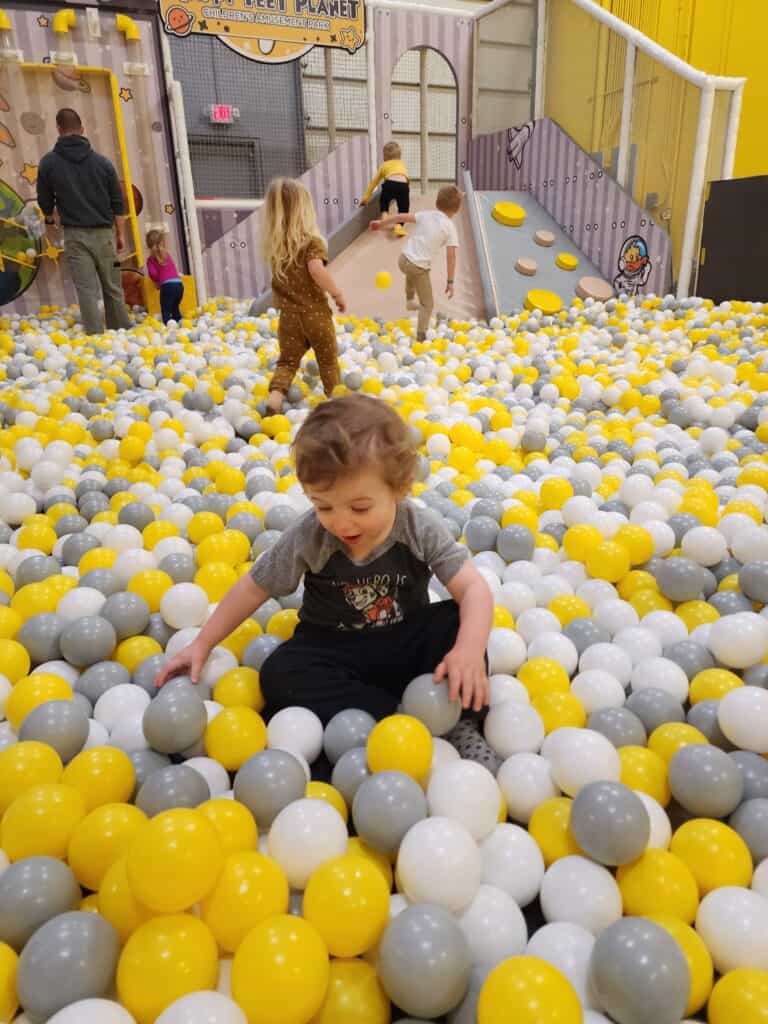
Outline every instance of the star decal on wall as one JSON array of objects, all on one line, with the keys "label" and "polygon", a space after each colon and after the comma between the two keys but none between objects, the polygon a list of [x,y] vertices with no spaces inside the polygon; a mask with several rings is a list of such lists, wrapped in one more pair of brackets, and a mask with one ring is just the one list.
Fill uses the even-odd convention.
[{"label": "star decal on wall", "polygon": [[133,100],[133,94],[131,88],[124,87],[120,89],[119,94],[121,100],[127,103]]},{"label": "star decal on wall", "polygon": [[20,177],[25,180],[28,184],[32,185],[36,184],[38,176],[38,166],[36,165],[25,162],[22,170],[20,173]]},{"label": "star decal on wall", "polygon": [[167,203],[164,207],[165,213],[172,216],[175,212],[175,207],[173,203]]},{"label": "star decal on wall", "polygon": [[48,17],[44,16],[45,15],[40,15],[37,19],[37,23],[40,27],[45,28],[49,27],[50,23]]}]

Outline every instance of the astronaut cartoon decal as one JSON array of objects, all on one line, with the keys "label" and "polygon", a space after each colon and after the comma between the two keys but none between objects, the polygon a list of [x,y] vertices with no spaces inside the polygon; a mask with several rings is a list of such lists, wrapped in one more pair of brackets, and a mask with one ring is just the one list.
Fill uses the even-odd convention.
[{"label": "astronaut cartoon decal", "polygon": [[620,251],[618,261],[618,268],[619,272],[612,282],[617,293],[624,293],[632,297],[636,296],[646,284],[652,271],[652,263],[649,257],[647,243],[640,235],[632,235],[623,242]]}]

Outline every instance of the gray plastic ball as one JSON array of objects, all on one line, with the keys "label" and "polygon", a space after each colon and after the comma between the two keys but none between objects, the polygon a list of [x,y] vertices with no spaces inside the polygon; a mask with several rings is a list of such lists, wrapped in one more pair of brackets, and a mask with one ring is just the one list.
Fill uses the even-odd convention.
[{"label": "gray plastic ball", "polygon": [[82,897],[80,888],[71,869],[61,861],[47,856],[33,856],[19,860],[5,869],[0,876],[0,940],[20,952],[33,933],[45,922],[78,906]]},{"label": "gray plastic ball", "polygon": [[93,569],[82,576],[78,582],[78,586],[90,587],[99,591],[108,597],[123,590],[123,585],[121,580],[112,569]]},{"label": "gray plastic ball", "polygon": [[611,638],[607,629],[588,618],[577,618],[570,621],[563,631],[564,635],[573,643],[580,655],[589,647],[598,643],[609,643]]},{"label": "gray plastic ball", "polygon": [[163,768],[170,765],[170,758],[153,750],[145,749],[133,751],[128,754],[129,758],[133,764],[135,773],[135,786],[137,791],[152,773],[159,769]]},{"label": "gray plastic ball", "polygon": [[276,504],[268,509],[265,518],[265,527],[267,531],[275,531],[282,532],[296,520],[299,514],[293,506],[288,504]]},{"label": "gray plastic ball", "polygon": [[264,529],[261,519],[255,514],[247,512],[238,512],[230,518],[227,524],[227,529],[238,530],[245,534],[251,544]]},{"label": "gray plastic ball", "polygon": [[268,829],[279,812],[290,803],[304,797],[306,786],[306,775],[300,762],[287,751],[276,749],[266,749],[254,755],[245,762],[236,774],[233,788],[235,798],[250,810],[259,828]]},{"label": "gray plastic ball", "polygon": [[465,527],[465,537],[467,546],[471,552],[476,553],[495,549],[497,536],[500,532],[498,523],[492,518],[484,516],[469,519]]},{"label": "gray plastic ball", "polygon": [[142,724],[145,737],[151,748],[163,754],[176,754],[198,742],[202,737],[207,725],[206,709],[198,690],[189,682],[183,680],[172,680],[164,686],[145,709]]},{"label": "gray plastic ball", "polygon": [[69,621],[57,614],[48,612],[35,615],[26,620],[15,639],[25,647],[33,663],[37,664],[58,659],[60,655],[59,637]]},{"label": "gray plastic ball", "polygon": [[365,746],[369,735],[376,723],[375,718],[369,713],[359,709],[351,708],[340,712],[333,716],[325,727],[323,744],[325,754],[332,766],[336,764],[343,754],[352,749]]},{"label": "gray plastic ball", "polygon": [[86,519],[78,514],[71,513],[63,516],[55,523],[55,531],[58,538],[79,533],[85,530],[88,524]]},{"label": "gray plastic ball", "polygon": [[636,714],[626,707],[606,708],[597,710],[590,715],[587,723],[587,727],[604,735],[618,749],[625,746],[645,746],[647,742],[647,733],[642,721]]},{"label": "gray plastic ball", "polygon": [[716,747],[727,752],[733,750],[733,745],[722,732],[718,719],[719,700],[712,699],[701,701],[689,709],[687,716],[687,722],[696,728]]},{"label": "gray plastic ball", "polygon": [[358,747],[347,751],[339,758],[333,769],[331,781],[333,786],[341,793],[348,807],[352,806],[356,794],[359,787],[370,775],[367,765],[367,752],[365,747]]},{"label": "gray plastic ball", "polygon": [[669,764],[669,784],[673,797],[687,811],[701,817],[721,818],[731,814],[738,806],[743,796],[743,778],[738,766],[725,752],[710,744],[692,744],[683,747],[676,752]]},{"label": "gray plastic ball", "polygon": [[756,686],[762,688],[768,688],[768,664],[761,663],[751,667],[745,671],[743,676],[744,684],[750,686]]},{"label": "gray plastic ball", "polygon": [[630,694],[625,706],[639,718],[649,735],[659,726],[671,722],[681,722],[685,720],[685,715],[681,704],[671,695],[666,691],[655,688],[646,688]]},{"label": "gray plastic ball", "polygon": [[407,908],[389,922],[381,941],[377,968],[382,985],[392,1001],[407,1013],[432,1018],[448,1013],[460,1003],[468,990],[472,966],[468,944],[456,919],[446,909],[428,904],[418,904]]},{"label": "gray plastic ball", "polygon": [[684,1015],[690,992],[690,973],[687,960],[681,948],[668,932],[655,923],[641,917],[625,917],[610,925],[600,933],[593,948],[589,979],[592,989],[600,1004],[617,1024],[679,1024]]},{"label": "gray plastic ball", "polygon": [[402,697],[403,712],[420,720],[434,736],[443,736],[454,728],[461,716],[462,709],[460,700],[450,700],[447,681],[437,684],[432,674],[423,674],[413,679],[406,688]]},{"label": "gray plastic ball", "polygon": [[243,654],[242,665],[260,671],[264,663],[267,659],[282,642],[280,638],[271,634],[265,634],[256,637],[248,643]]},{"label": "gray plastic ball", "polygon": [[93,549],[100,546],[99,540],[93,535],[86,531],[69,535],[62,546],[61,555],[63,565],[77,565],[84,554]]},{"label": "gray plastic ball", "polygon": [[48,744],[58,753],[63,763],[67,763],[82,750],[88,737],[89,723],[87,712],[73,700],[52,700],[39,705],[26,715],[21,725],[18,735],[20,741],[36,741]]},{"label": "gray plastic ball", "polygon": [[741,592],[749,599],[763,604],[768,603],[768,561],[754,561],[745,563],[740,570],[738,578]]},{"label": "gray plastic ball", "polygon": [[157,676],[169,658],[165,653],[159,653],[150,656],[140,663],[134,671],[132,679],[133,683],[140,686],[145,690],[153,697],[158,693],[156,682]]},{"label": "gray plastic ball", "polygon": [[768,798],[768,761],[756,753],[736,750],[729,754],[731,758],[738,766],[742,774],[744,782],[743,800],[747,801],[756,798]]},{"label": "gray plastic ball", "polygon": [[679,547],[684,536],[688,531],[701,525],[701,521],[696,516],[686,513],[676,513],[668,518],[668,524],[675,533],[675,544]]},{"label": "gray plastic ball", "polygon": [[137,501],[133,501],[119,510],[118,517],[118,523],[123,524],[130,525],[141,531],[155,519],[155,515],[149,505]]},{"label": "gray plastic ball", "polygon": [[657,570],[656,577],[661,593],[674,602],[682,602],[699,598],[703,592],[705,584],[704,575],[701,567],[690,559],[679,557],[672,557],[664,560]]},{"label": "gray plastic ball", "polygon": [[499,531],[495,541],[496,551],[505,562],[510,563],[517,561],[529,561],[533,556],[535,545],[535,539],[531,529],[522,525],[514,524],[504,527]]},{"label": "gray plastic ball", "polygon": [[211,798],[209,786],[203,777],[192,768],[184,765],[171,765],[153,771],[138,790],[135,803],[150,818],[163,811],[175,808],[194,808]]},{"label": "gray plastic ball", "polygon": [[173,579],[174,583],[189,582],[193,582],[196,571],[196,567],[194,559],[191,555],[181,552],[173,552],[164,557],[159,563],[158,568],[166,573]]},{"label": "gray plastic ball", "polygon": [[702,645],[690,640],[683,640],[663,648],[663,656],[683,669],[690,681],[701,671],[714,667],[715,661],[708,649]]},{"label": "gray plastic ball", "polygon": [[100,616],[85,616],[74,620],[61,632],[59,640],[62,656],[71,664],[78,667],[86,667],[109,658],[117,643],[116,633],[111,623]]},{"label": "gray plastic ball", "polygon": [[735,829],[746,843],[756,865],[768,858],[768,798],[755,798],[746,801],[732,814],[729,820],[730,826]]},{"label": "gray plastic ball", "polygon": [[357,790],[352,805],[352,817],[357,833],[366,844],[388,856],[396,854],[404,836],[415,823],[427,817],[429,809],[423,789],[410,777],[399,771],[379,771],[363,781]]},{"label": "gray plastic ball", "polygon": [[721,617],[747,611],[753,611],[752,603],[745,595],[736,591],[724,591],[712,594],[708,599],[708,603],[717,610]]},{"label": "gray plastic ball", "polygon": [[650,818],[643,802],[629,787],[620,783],[608,781],[598,781],[587,785],[580,790],[572,804],[570,822],[575,837],[579,845],[590,858],[608,866],[616,866],[628,863],[638,858],[646,848],[650,835]]},{"label": "gray plastic ball", "polygon": [[162,616],[158,611],[150,615],[149,623],[144,631],[145,635],[157,641],[164,650],[175,631],[166,624]]},{"label": "gray plastic ball", "polygon": [[89,666],[79,677],[75,685],[78,692],[82,693],[94,705],[106,691],[117,685],[130,683],[131,679],[129,672],[122,664],[112,661],[101,661]]},{"label": "gray plastic ball", "polygon": [[[472,967],[469,985],[466,994],[460,1004],[447,1015],[447,1024],[477,1024],[477,1018],[479,998],[484,982],[494,965],[487,963],[479,963]],[[401,1020],[398,1024],[402,1024]]]},{"label": "gray plastic ball", "polygon": [[19,565],[15,574],[15,586],[17,590],[28,584],[41,582],[61,572],[61,567],[57,559],[51,556],[38,555],[25,558]]},{"label": "gray plastic ball", "polygon": [[119,642],[127,638],[142,634],[149,623],[150,609],[148,603],[141,595],[126,591],[122,591],[109,596],[100,610],[99,615],[112,624]]},{"label": "gray plastic ball", "polygon": [[49,920],[38,929],[26,944],[19,960],[17,983],[19,1002],[33,1024],[42,1024],[61,1009],[81,1000],[106,996],[112,988],[120,950],[118,935],[112,925],[98,914],[73,910]]}]

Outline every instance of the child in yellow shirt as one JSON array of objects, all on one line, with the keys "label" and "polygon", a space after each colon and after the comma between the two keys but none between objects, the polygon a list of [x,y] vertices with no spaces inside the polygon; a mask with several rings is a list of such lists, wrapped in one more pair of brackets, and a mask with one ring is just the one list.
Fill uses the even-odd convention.
[{"label": "child in yellow shirt", "polygon": [[[361,200],[361,205],[365,206],[370,201],[371,195],[379,183],[382,182],[380,201],[382,217],[389,213],[392,202],[396,204],[398,214],[407,214],[410,208],[409,181],[408,172],[401,158],[401,148],[398,143],[390,141],[383,148],[384,161],[373,178]],[[407,233],[399,223],[394,229],[394,234],[402,238]]]}]

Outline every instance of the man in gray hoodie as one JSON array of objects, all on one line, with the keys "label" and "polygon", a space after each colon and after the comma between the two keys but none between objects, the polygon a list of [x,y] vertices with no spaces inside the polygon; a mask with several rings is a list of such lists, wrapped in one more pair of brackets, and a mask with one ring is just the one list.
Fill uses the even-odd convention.
[{"label": "man in gray hoodie", "polygon": [[88,335],[104,331],[104,321],[98,306],[99,298],[103,295],[107,329],[129,328],[131,324],[124,301],[117,250],[124,248],[124,201],[116,171],[110,160],[94,151],[84,134],[82,122],[76,111],[63,107],[56,116],[59,138],[53,150],[43,156],[38,168],[37,199],[47,225],[54,225],[53,212],[56,207],[63,232],[66,262],[77,293],[84,329]]}]

